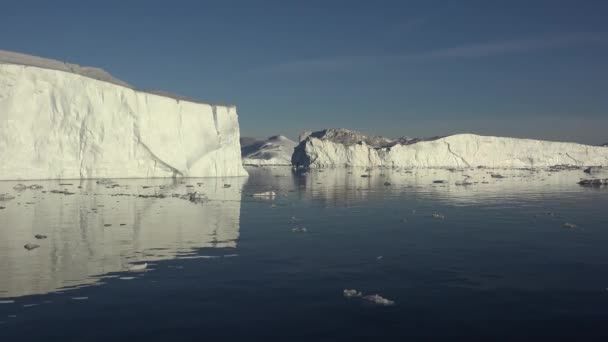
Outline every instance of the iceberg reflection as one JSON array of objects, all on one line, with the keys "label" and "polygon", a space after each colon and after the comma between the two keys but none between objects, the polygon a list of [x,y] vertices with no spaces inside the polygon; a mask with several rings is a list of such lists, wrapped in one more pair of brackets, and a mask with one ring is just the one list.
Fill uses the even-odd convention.
[{"label": "iceberg reflection", "polygon": [[[0,182],[0,194],[9,194],[15,198],[0,202],[0,222],[0,297],[14,297],[52,292],[63,288],[95,284],[106,274],[128,270],[133,264],[195,255],[198,248],[236,248],[239,235],[241,196],[244,178],[198,179],[176,180],[167,179],[129,180],[116,180],[115,182],[77,181],[44,181],[23,183],[28,187],[34,184],[42,185],[44,189],[14,189],[18,182]],[[204,200],[200,203],[191,203],[185,195],[196,190]],[[37,243],[39,248],[29,251],[24,248],[25,243]],[[43,239],[35,239],[36,234],[48,236]]]}]

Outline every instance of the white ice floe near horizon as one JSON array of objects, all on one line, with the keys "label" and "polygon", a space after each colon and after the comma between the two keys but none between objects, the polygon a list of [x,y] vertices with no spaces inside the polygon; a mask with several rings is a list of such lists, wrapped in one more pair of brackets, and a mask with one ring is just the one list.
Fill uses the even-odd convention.
[{"label": "white ice floe near horizon", "polygon": [[297,143],[282,135],[279,135],[270,137],[266,140],[258,140],[250,138],[246,138],[242,139],[242,156],[244,165],[255,166],[265,166],[278,165],[287,166],[291,165],[291,158]]},{"label": "white ice floe near horizon", "polygon": [[211,105],[165,94],[138,91],[101,69],[79,66],[22,54],[0,51],[0,161],[0,180],[41,179],[184,177],[213,177],[246,176],[241,162],[238,118],[235,106]]},{"label": "white ice floe near horizon", "polygon": [[593,166],[608,166],[608,150],[604,147],[586,145],[575,143],[543,141],[539,140],[484,136],[472,134],[460,134],[421,140],[405,138],[393,140],[380,137],[368,137],[359,133],[343,129],[330,129],[309,134],[296,148],[291,161],[295,166],[316,168],[331,167],[349,167],[353,166],[370,167],[429,168],[466,168],[475,167],[498,168],[545,168],[555,166],[572,166],[576,167]]}]

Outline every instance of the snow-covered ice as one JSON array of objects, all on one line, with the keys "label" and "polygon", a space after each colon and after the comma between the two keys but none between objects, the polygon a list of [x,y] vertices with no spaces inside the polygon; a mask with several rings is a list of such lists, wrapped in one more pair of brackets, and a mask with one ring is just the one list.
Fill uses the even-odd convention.
[{"label": "snow-covered ice", "polygon": [[246,172],[241,163],[238,116],[235,107],[205,104],[136,90],[99,69],[83,67],[16,53],[0,52],[0,161],[0,179],[137,178],[182,176],[187,177],[208,177],[245,176]]},{"label": "snow-covered ice", "polygon": [[605,147],[585,145],[576,143],[555,142],[535,140],[461,134],[422,140],[404,138],[393,140],[377,137],[369,138],[359,133],[341,129],[331,129],[309,134],[295,149],[292,159],[293,165],[313,168],[350,166],[373,167],[440,168],[484,167],[491,168],[543,168],[561,165],[578,166],[608,166],[608,151]]},{"label": "snow-covered ice", "polygon": [[250,138],[242,140],[242,156],[244,165],[264,166],[273,165],[291,165],[291,158],[297,143],[284,136],[278,135],[269,138],[263,141],[258,141]]}]

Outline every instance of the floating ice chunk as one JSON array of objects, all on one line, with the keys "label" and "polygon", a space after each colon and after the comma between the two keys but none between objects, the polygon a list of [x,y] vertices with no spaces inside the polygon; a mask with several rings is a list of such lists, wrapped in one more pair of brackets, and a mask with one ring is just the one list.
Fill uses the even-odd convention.
[{"label": "floating ice chunk", "polygon": [[375,295],[368,295],[363,297],[363,299],[372,303],[375,304],[383,306],[391,306],[395,304],[395,302],[386,298],[383,297],[377,294],[373,294]]},{"label": "floating ice chunk", "polygon": [[307,232],[307,228],[305,227],[294,227],[296,228],[292,228],[292,232],[300,232],[304,233]]},{"label": "floating ice chunk", "polygon": [[81,296],[79,297],[71,297],[71,299],[77,301],[87,300],[90,298],[85,296]]},{"label": "floating ice chunk", "polygon": [[436,219],[441,219],[441,220],[445,219],[445,216],[443,214],[439,213],[434,213],[433,212],[432,217]]},{"label": "floating ice chunk", "polygon": [[562,225],[565,228],[573,229],[577,228],[577,225],[570,223],[567,222]]},{"label": "floating ice chunk", "polygon": [[187,196],[188,200],[191,202],[196,203],[200,203],[204,201],[206,199],[204,195],[195,191],[196,192],[189,193]]},{"label": "floating ice chunk", "polygon": [[15,190],[20,191],[27,189],[27,186],[23,184],[20,183],[16,185],[12,188]]},{"label": "floating ice chunk", "polygon": [[32,184],[34,185],[31,185],[27,188],[34,190],[44,189],[43,188],[43,186],[36,184]]},{"label": "floating ice chunk", "polygon": [[148,265],[147,263],[142,263],[144,264],[135,264],[130,266],[128,270],[132,272],[136,272],[145,270],[146,269]]},{"label": "floating ice chunk", "polygon": [[37,239],[46,239],[47,237],[46,235],[38,234],[37,233],[34,237]]},{"label": "floating ice chunk", "polygon": [[23,307],[25,308],[37,306],[40,304],[34,303],[32,304],[24,304]]},{"label": "floating ice chunk", "polygon": [[30,243],[26,243],[28,244],[24,245],[24,248],[29,251],[40,247],[39,245]]},{"label": "floating ice chunk", "polygon": [[347,298],[363,297],[361,296],[363,296],[362,292],[358,291],[354,289],[344,289],[343,292],[343,296]]},{"label": "floating ice chunk", "polygon": [[0,304],[10,304],[14,303],[14,300],[0,300]]},{"label": "floating ice chunk", "polygon": [[9,201],[15,199],[15,197],[11,195],[7,194],[0,194],[0,201]]},{"label": "floating ice chunk", "polygon": [[131,280],[135,279],[135,277],[119,277],[119,280]]},{"label": "floating ice chunk", "polygon": [[268,191],[267,192],[257,193],[252,195],[253,197],[260,198],[269,199],[273,199],[278,195],[273,191]]},{"label": "floating ice chunk", "polygon": [[383,259],[383,256],[378,256],[377,255],[376,260],[378,260],[378,261]]}]

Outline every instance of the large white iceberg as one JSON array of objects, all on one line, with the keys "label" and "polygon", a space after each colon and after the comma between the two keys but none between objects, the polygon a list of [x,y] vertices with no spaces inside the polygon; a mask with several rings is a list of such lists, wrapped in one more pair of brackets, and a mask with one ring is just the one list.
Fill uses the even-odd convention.
[{"label": "large white iceberg", "polygon": [[310,134],[297,146],[292,158],[293,165],[316,168],[342,166],[424,168],[452,168],[475,167],[500,168],[542,168],[560,165],[577,166],[608,166],[608,149],[604,147],[570,143],[473,135],[475,134],[461,134],[423,140],[405,138],[394,140],[377,137],[367,137],[358,133],[342,129],[330,129]]},{"label": "large white iceberg", "polygon": [[135,90],[100,69],[83,67],[26,55],[0,51],[0,161],[0,179],[22,179],[111,178],[245,176],[246,172],[241,164],[238,117],[235,106],[218,106]]},{"label": "large white iceberg", "polygon": [[284,136],[278,135],[262,141],[249,140],[247,144],[242,146],[242,156],[244,165],[266,166],[271,165],[291,165],[291,158],[297,143]]}]

